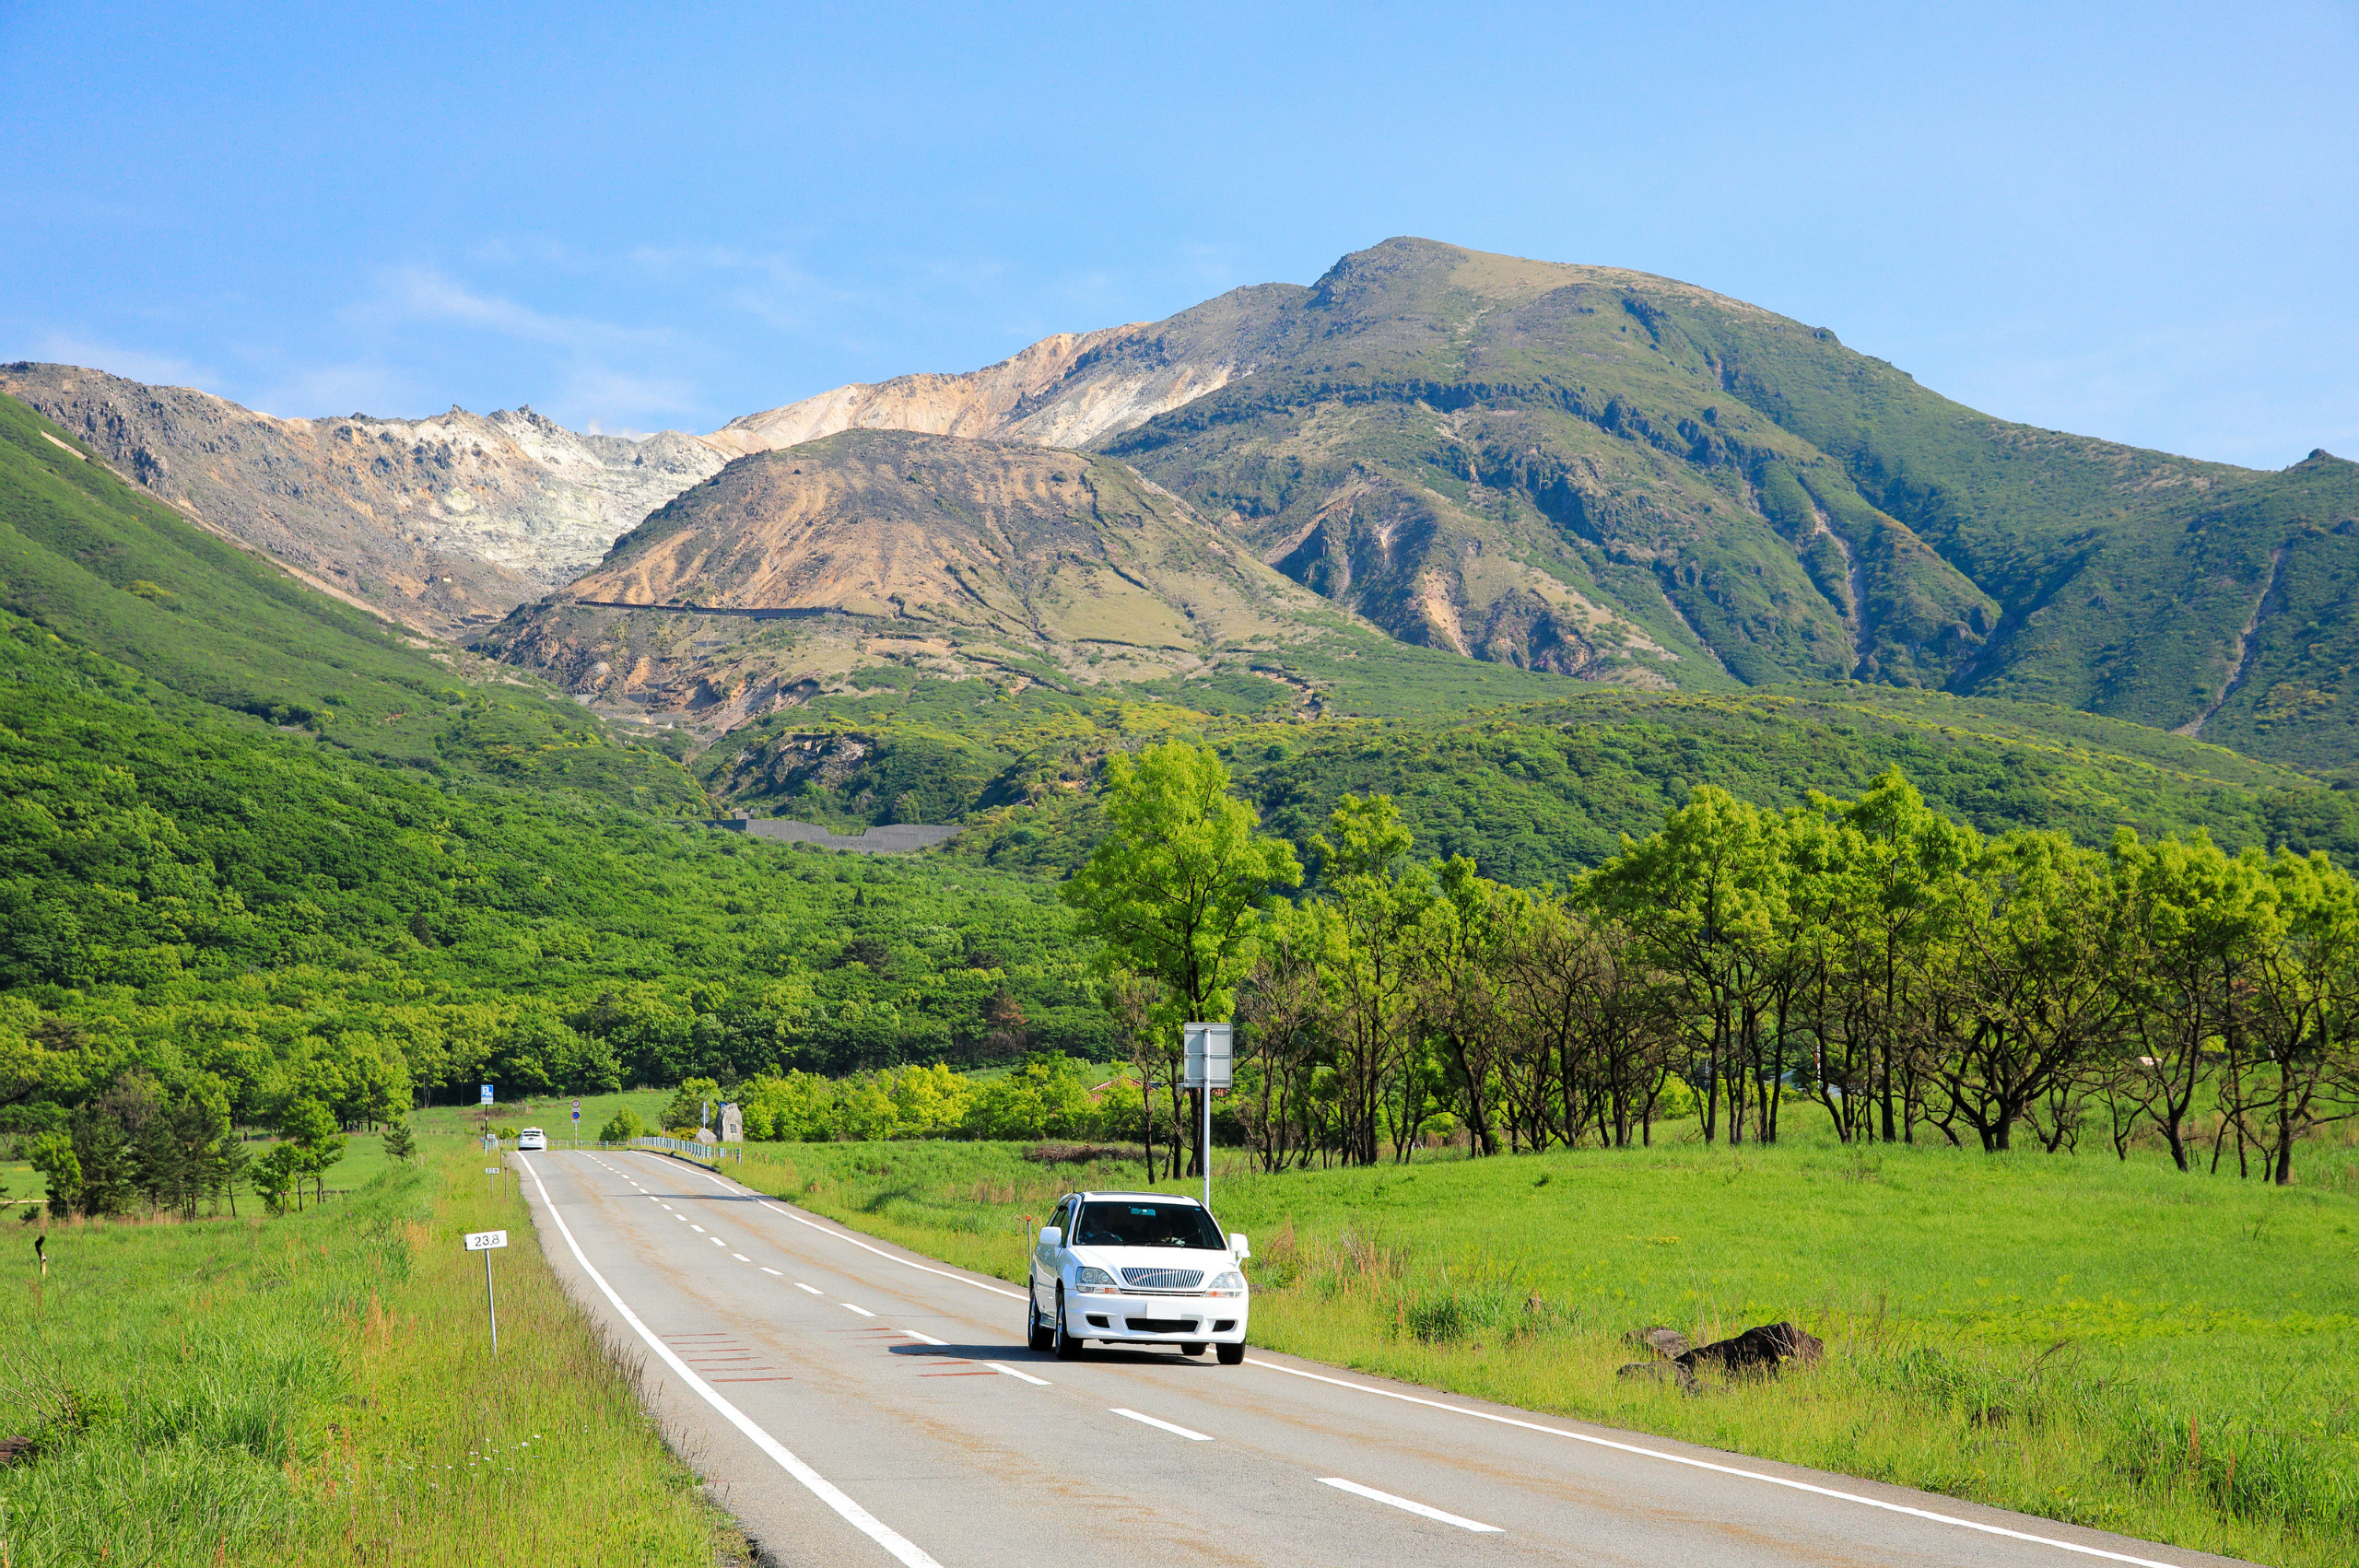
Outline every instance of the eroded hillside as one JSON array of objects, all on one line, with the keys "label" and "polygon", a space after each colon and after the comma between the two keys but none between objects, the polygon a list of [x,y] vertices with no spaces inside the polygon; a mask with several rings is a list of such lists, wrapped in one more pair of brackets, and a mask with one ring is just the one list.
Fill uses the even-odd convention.
[{"label": "eroded hillside", "polygon": [[1083,685],[1186,675],[1354,631],[1346,618],[1116,460],[1029,444],[891,431],[854,431],[740,460],[654,513],[563,592],[513,613],[481,645],[507,660],[544,670],[582,696],[644,713],[678,716],[713,732],[851,680],[859,668],[884,662],[944,674],[982,674],[1015,691],[1038,680]]},{"label": "eroded hillside", "polygon": [[214,528],[335,589],[447,636],[482,626],[588,567],[651,509],[722,466],[721,452],[675,431],[636,440],[572,432],[525,407],[480,416],[459,409],[421,421],[370,418],[279,419],[193,389],[155,387],[74,366],[20,363],[0,369],[0,389],[90,442],[118,473]]}]

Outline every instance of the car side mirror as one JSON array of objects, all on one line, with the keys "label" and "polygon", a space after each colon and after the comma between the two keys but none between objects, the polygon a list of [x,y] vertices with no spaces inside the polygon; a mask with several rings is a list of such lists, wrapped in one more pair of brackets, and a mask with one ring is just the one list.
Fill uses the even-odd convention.
[{"label": "car side mirror", "polygon": [[1228,1238],[1229,1246],[1236,1258],[1241,1261],[1249,1258],[1251,1255],[1248,1237],[1243,1233],[1232,1233]]},{"label": "car side mirror", "polygon": [[1040,1228],[1039,1238],[1041,1245],[1053,1247],[1062,1245],[1062,1234],[1059,1226],[1047,1225]]}]

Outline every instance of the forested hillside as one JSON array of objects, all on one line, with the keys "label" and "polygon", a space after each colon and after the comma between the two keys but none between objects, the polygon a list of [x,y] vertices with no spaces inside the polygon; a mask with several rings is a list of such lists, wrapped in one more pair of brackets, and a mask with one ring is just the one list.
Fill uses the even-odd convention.
[{"label": "forested hillside", "polygon": [[1701,696],[1587,692],[1560,702],[1451,710],[1442,702],[1392,720],[1300,718],[1285,686],[1252,675],[1148,688],[1165,700],[1140,702],[1035,687],[1012,696],[992,687],[879,672],[863,695],[825,697],[751,729],[696,763],[714,795],[770,814],[846,823],[968,822],[950,855],[1060,874],[1078,865],[1101,831],[1095,789],[1106,755],[1161,738],[1191,736],[1215,743],[1272,827],[1302,845],[1344,791],[1393,795],[1422,845],[1473,860],[1488,875],[1527,886],[1559,881],[1614,854],[1624,834],[1644,837],[1697,785],[1716,785],[1760,806],[1781,809],[1813,790],[1856,795],[1888,767],[1901,766],[1942,813],[1987,832],[2053,826],[2093,847],[2126,825],[2149,835],[2206,827],[2223,843],[2359,854],[2359,815],[2349,793],[2224,749],[2063,708],[1855,685]]}]

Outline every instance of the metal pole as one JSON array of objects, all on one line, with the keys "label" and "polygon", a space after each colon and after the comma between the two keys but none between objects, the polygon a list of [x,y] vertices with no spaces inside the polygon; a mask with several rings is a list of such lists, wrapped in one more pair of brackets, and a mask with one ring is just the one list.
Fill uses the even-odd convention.
[{"label": "metal pole", "polygon": [[484,1252],[486,1268],[487,1316],[490,1329],[492,1353],[495,1359],[498,1353],[498,1341],[496,1310],[491,1267],[491,1250],[487,1248]]},{"label": "metal pole", "polygon": [[1210,1152],[1210,1074],[1207,1071],[1205,1086],[1199,1091],[1202,1111],[1202,1140],[1200,1145],[1203,1184],[1203,1207],[1209,1215],[1210,1210],[1211,1186]]}]

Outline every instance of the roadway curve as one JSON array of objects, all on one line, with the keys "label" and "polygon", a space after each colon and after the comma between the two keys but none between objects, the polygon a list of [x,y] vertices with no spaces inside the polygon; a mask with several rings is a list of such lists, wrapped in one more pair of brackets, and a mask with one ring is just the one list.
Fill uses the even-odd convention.
[{"label": "roadway curve", "polygon": [[2061,1568],[2107,1562],[2182,1567],[2230,1561],[1926,1494],[1459,1398],[1255,1350],[1240,1368],[1156,1352],[1091,1352],[1066,1363],[1025,1349],[1020,1291],[850,1232],[696,1166],[658,1155],[581,1153],[517,1155],[546,1252],[560,1276],[616,1344],[644,1359],[643,1392],[674,1443],[775,1563],[1037,1566],[1047,1562],[1341,1564],[1435,1562],[1605,1565]]}]

